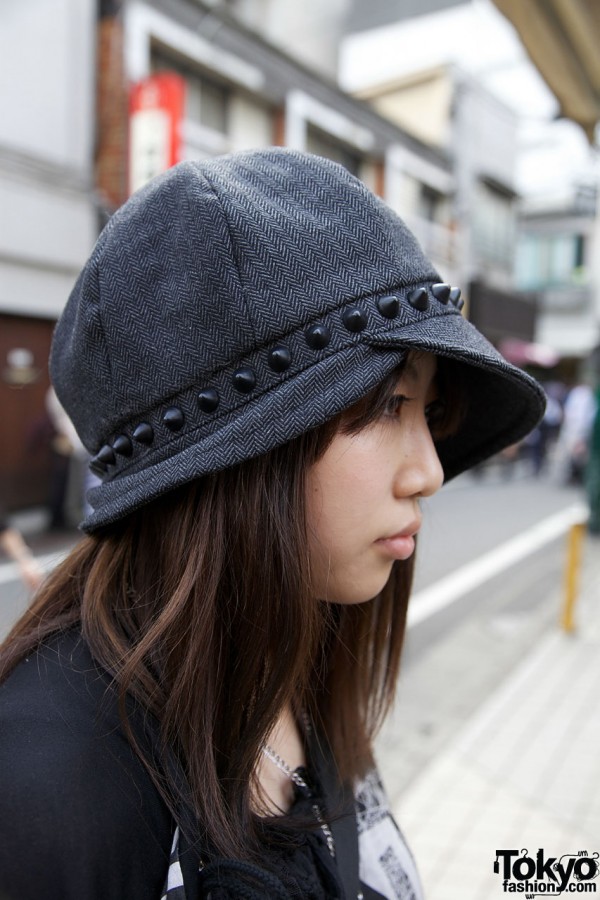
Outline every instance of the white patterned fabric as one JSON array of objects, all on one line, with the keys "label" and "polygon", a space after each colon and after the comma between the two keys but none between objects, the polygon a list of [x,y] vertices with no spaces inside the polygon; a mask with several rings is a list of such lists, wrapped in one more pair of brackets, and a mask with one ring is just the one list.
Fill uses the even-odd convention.
[{"label": "white patterned fabric", "polygon": [[160,900],[186,900],[186,896],[178,853],[179,845],[179,828],[176,827],[174,834],[166,883]]},{"label": "white patterned fabric", "polygon": [[[359,873],[363,900],[423,900],[423,892],[413,857],[391,813],[388,799],[377,771],[373,769],[356,785],[355,794],[358,834],[359,858]],[[167,879],[161,900],[191,900],[185,893],[178,852],[179,830],[176,828]]]},{"label": "white patterned fabric", "polygon": [[359,849],[359,873],[361,884],[387,900],[423,900],[423,893],[415,863],[402,834],[391,813],[388,799],[377,771],[373,769],[355,788]]}]

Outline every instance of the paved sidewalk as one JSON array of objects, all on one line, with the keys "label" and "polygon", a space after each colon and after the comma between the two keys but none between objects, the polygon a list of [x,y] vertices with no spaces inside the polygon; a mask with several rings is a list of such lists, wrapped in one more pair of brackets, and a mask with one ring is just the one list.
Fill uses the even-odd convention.
[{"label": "paved sidewalk", "polygon": [[[580,592],[576,612],[577,631],[570,636],[555,628],[543,635],[512,672],[447,745],[394,800],[394,810],[415,855],[424,885],[426,900],[493,900],[503,896],[503,857],[500,861],[500,875],[493,872],[496,850],[512,849],[535,859],[538,850],[557,858],[587,850],[590,856],[600,850],[600,539],[586,538]],[[584,883],[600,895],[600,877]],[[585,884],[571,882],[580,893]],[[556,585],[557,605],[561,586]]]}]

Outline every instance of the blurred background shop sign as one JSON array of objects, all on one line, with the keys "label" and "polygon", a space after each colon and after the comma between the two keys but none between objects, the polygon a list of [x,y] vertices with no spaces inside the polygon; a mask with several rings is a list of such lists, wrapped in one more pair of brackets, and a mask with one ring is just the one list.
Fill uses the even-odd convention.
[{"label": "blurred background shop sign", "polygon": [[144,78],[132,87],[130,98],[129,137],[129,193],[134,192],[152,178],[181,160],[181,129],[183,118],[185,98],[185,79],[175,72],[161,72]]},{"label": "blurred background shop sign", "polygon": [[479,279],[475,279],[470,283],[469,298],[469,319],[497,345],[510,337],[530,343],[534,340],[537,308],[536,295],[521,295],[495,287]]},{"label": "blurred background shop sign", "polygon": [[8,384],[14,387],[22,387],[32,383],[40,377],[41,372],[40,368],[35,366],[33,353],[29,349],[22,347],[17,347],[8,351],[2,373],[2,379]]},{"label": "blurred background shop sign", "polygon": [[509,338],[500,342],[499,347],[502,354],[511,362],[517,365],[524,366],[536,366],[544,368],[552,368],[559,362],[560,356],[553,348],[539,343],[525,341],[515,338]]}]

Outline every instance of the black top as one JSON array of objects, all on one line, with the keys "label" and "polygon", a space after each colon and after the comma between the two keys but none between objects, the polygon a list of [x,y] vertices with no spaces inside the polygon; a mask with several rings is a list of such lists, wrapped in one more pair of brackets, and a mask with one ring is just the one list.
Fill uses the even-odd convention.
[{"label": "black top", "polygon": [[[165,890],[175,823],[142,763],[129,745],[120,725],[116,694],[109,676],[95,663],[77,628],[71,630],[40,647],[18,666],[0,690],[0,900],[86,900],[159,900]],[[315,828],[288,834],[271,859],[287,896],[323,900],[342,896],[335,865],[327,850],[325,837],[315,822]],[[211,878],[211,896],[233,898],[254,874],[229,872],[231,860],[214,861],[218,880]],[[187,897],[195,900],[198,889],[198,862],[188,865]],[[294,809],[306,820],[311,819],[311,801],[299,795]],[[136,737],[143,736],[133,714]]]},{"label": "black top", "polygon": [[[261,896],[309,897],[313,900],[363,896],[364,900],[420,900],[421,893],[412,858],[394,820],[375,769],[346,796],[317,740],[309,740],[313,783],[306,797],[299,791],[293,811],[310,820],[314,797],[333,831],[335,860],[323,830],[317,824],[300,830],[265,824],[270,868],[282,890],[263,892],[269,873],[240,871],[238,861],[209,858],[205,870],[198,872],[198,853],[181,839],[172,817],[138,756],[131,748],[121,727],[116,696],[109,676],[94,661],[77,628],[53,638],[23,661],[0,687],[0,900],[161,900],[194,900],[209,893],[216,900],[253,896],[247,889],[253,883]],[[140,726],[139,712],[132,703],[128,712],[138,740],[145,741],[150,733]],[[338,815],[327,817],[327,807],[338,810]]]},{"label": "black top", "polygon": [[160,897],[168,864],[173,825],[171,816],[121,729],[109,677],[97,667],[77,630],[53,640],[23,661],[0,689],[0,900],[111,900],[149,900]]}]

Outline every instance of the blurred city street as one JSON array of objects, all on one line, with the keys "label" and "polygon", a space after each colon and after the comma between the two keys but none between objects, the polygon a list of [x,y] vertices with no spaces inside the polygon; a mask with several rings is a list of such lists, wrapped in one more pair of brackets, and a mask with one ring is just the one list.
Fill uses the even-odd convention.
[{"label": "blurred city street", "polygon": [[[600,850],[600,758],[596,750],[600,739],[600,542],[588,536],[584,549],[575,633],[567,634],[559,628],[567,545],[565,532],[460,596],[441,611],[419,621],[418,615],[409,630],[396,707],[379,738],[378,757],[397,818],[416,856],[428,900],[484,900],[499,896],[503,881],[493,870],[497,849],[528,850],[533,857],[540,848],[553,857]],[[514,536],[540,533],[540,521],[559,523],[578,513],[580,492],[531,479],[524,472],[508,481],[493,472],[477,483],[470,475],[451,485],[431,502],[420,550],[420,564],[413,613],[431,585],[430,573],[443,584],[452,568],[502,545],[517,548]],[[452,511],[460,522],[456,530],[450,528]]]}]

